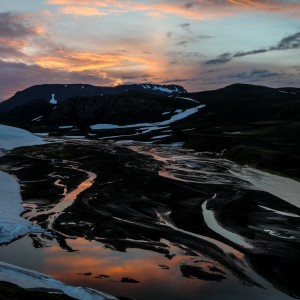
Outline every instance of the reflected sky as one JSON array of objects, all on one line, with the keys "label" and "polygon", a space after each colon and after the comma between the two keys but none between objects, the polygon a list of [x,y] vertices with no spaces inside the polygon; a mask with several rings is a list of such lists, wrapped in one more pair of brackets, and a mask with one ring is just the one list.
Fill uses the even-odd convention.
[{"label": "reflected sky", "polygon": [[300,3],[296,1],[260,0],[189,1],[167,0],[101,0],[29,0],[25,2],[21,0],[3,0],[0,9],[0,99],[6,99],[17,91],[31,85],[45,83],[89,83],[97,85],[114,85],[141,82],[166,83],[175,83],[183,85],[190,91],[195,91],[220,87],[236,82],[252,83],[273,86],[298,86],[300,69],[299,63],[300,31],[299,23],[300,13]]},{"label": "reflected sky", "polygon": [[[162,254],[140,249],[127,249],[127,252],[118,252],[107,248],[104,244],[79,238],[66,241],[77,252],[68,252],[60,248],[55,241],[42,240],[45,246],[41,248],[33,248],[30,236],[26,236],[10,245],[0,247],[0,260],[20,266],[32,269],[48,274],[65,283],[78,286],[87,286],[119,296],[125,296],[143,300],[158,299],[198,299],[203,297],[207,299],[220,299],[221,294],[223,299],[270,299],[290,299],[282,294],[278,294],[267,290],[243,284],[223,267],[198,253],[188,253],[179,245],[174,245],[165,240],[160,241],[170,246],[170,253],[175,254],[171,259],[166,257]],[[200,267],[206,270],[214,266],[225,272],[226,279],[222,281],[209,281],[183,277],[180,268],[182,264]],[[125,277],[139,281],[139,283],[122,283],[121,279]],[[106,275],[110,277],[94,278],[99,275]],[[22,248],[22,255],[19,254]]]}]

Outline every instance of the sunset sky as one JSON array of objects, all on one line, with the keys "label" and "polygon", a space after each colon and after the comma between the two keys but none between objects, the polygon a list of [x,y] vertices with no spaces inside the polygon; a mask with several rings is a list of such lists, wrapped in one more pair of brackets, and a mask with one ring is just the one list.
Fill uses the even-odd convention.
[{"label": "sunset sky", "polygon": [[32,85],[44,83],[88,83],[96,85],[112,85],[147,82],[167,84],[172,83],[183,85],[188,91],[197,91],[217,88],[238,82],[280,87],[289,86],[300,87],[300,0],[294,0],[122,0],[0,0],[0,99],[5,100],[17,91]]}]

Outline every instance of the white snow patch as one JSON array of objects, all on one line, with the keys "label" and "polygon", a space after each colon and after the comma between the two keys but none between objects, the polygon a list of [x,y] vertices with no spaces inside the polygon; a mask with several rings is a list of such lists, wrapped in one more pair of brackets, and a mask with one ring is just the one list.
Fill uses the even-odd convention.
[{"label": "white snow patch", "polygon": [[55,94],[52,94],[52,97],[50,101],[50,104],[57,105],[57,100],[55,98]]},{"label": "white snow patch", "polygon": [[32,122],[37,121],[37,122],[40,121],[43,116],[44,115],[37,117],[31,120]]},{"label": "white snow patch", "polygon": [[30,232],[43,232],[45,231],[38,226],[34,226],[28,221],[19,216],[24,210],[20,193],[20,187],[18,183],[14,177],[4,172],[0,171],[0,244],[5,244],[10,242],[15,239],[24,235]]},{"label": "white snow patch", "polygon": [[176,109],[175,112],[177,114],[182,113],[184,111],[181,109]]},{"label": "white snow patch", "polygon": [[85,86],[81,86],[81,89],[84,89]]},{"label": "white snow patch", "polygon": [[237,135],[243,133],[241,132],[224,132],[224,134]]},{"label": "white snow patch", "polygon": [[279,90],[279,92],[287,94],[289,94],[289,92],[283,90]]},{"label": "white snow patch", "polygon": [[155,136],[150,139],[160,139],[165,138],[171,136],[170,133],[169,135],[165,135]]},{"label": "white snow patch", "polygon": [[56,280],[52,277],[35,271],[19,267],[6,263],[0,262],[0,281],[4,281],[13,283],[24,288],[38,288],[53,289],[61,292],[67,295],[76,299],[85,300],[98,300],[111,299],[116,300],[117,298],[107,294],[102,293],[99,291],[89,288],[75,287],[63,284],[62,282]]},{"label": "white snow patch", "polygon": [[164,121],[153,123],[144,123],[134,124],[124,125],[104,124],[97,124],[90,126],[92,130],[116,129],[126,128],[130,128],[147,127],[147,129],[151,127],[163,126],[171,124],[175,122],[183,119],[191,115],[196,113],[200,109],[204,108],[206,105],[201,104],[196,107],[192,108],[190,108],[182,112],[172,116],[170,119]]},{"label": "white snow patch", "polygon": [[46,143],[39,137],[38,137],[27,131],[19,128],[3,125],[0,124],[0,149],[10,150],[14,148],[25,146],[29,146],[34,145]]},{"label": "white snow patch", "polygon": [[196,129],[197,128],[190,128],[182,130],[183,132],[192,131]]},{"label": "white snow patch", "polygon": [[120,140],[115,143],[117,144],[130,144],[136,142],[133,140]]},{"label": "white snow patch", "polygon": [[166,115],[172,113],[170,111],[168,112],[163,112],[162,115]]},{"label": "white snow patch", "polygon": [[185,143],[183,142],[176,142],[169,144],[169,146],[175,148],[179,148],[183,147]]},{"label": "white snow patch", "polygon": [[74,127],[71,125],[68,125],[64,126],[59,126],[59,129],[71,129]]}]

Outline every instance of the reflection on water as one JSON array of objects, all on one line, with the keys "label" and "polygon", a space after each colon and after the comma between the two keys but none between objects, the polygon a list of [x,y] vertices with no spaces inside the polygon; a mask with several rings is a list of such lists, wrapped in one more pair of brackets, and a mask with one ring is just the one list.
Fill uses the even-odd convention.
[{"label": "reflection on water", "polygon": [[[21,239],[7,246],[2,246],[0,250],[0,260],[20,266],[36,270],[50,275],[63,282],[71,285],[91,287],[111,294],[145,300],[160,299],[206,299],[230,299],[234,290],[234,299],[268,299],[268,292],[264,289],[242,285],[239,281],[220,265],[197,253],[188,253],[183,245],[175,245],[165,240],[160,241],[167,244],[172,254],[172,258],[150,251],[138,249],[130,249],[126,252],[117,252],[107,248],[104,244],[79,238],[66,240],[70,246],[77,252],[67,252],[62,250],[55,241],[45,240],[39,237],[44,243],[42,248],[33,248],[30,236],[26,236]],[[222,281],[214,281],[198,279],[191,275],[191,278],[183,277],[181,270],[182,265],[197,267],[211,274],[221,274],[226,278]],[[121,282],[122,278],[135,279],[139,283],[131,283]],[[282,295],[275,295],[271,299],[289,299]],[[20,249],[22,249],[22,257],[20,257]]]},{"label": "reflection on water", "polygon": [[[270,216],[276,212],[280,218],[286,217],[296,219],[295,214],[286,207],[276,206],[274,198],[266,198],[265,203],[258,202],[256,196],[243,199],[245,187],[250,189],[250,184],[231,172],[232,164],[228,161],[206,157],[186,151],[157,146],[137,146],[131,145],[126,147],[136,152],[152,156],[162,166],[159,174],[148,172],[144,156],[138,161],[125,152],[120,162],[114,160],[121,155],[109,156],[105,153],[104,158],[97,162],[95,173],[88,171],[90,164],[81,157],[83,162],[81,169],[75,161],[66,166],[57,161],[57,172],[46,174],[54,186],[63,191],[61,200],[56,204],[46,202],[40,206],[38,202],[25,204],[29,211],[22,216],[30,220],[40,215],[48,228],[57,232],[56,238],[51,239],[40,235],[30,235],[0,248],[0,260],[46,273],[67,284],[92,287],[108,293],[142,300],[155,299],[235,299],[269,299],[282,300],[291,298],[282,293],[260,275],[265,266],[259,260],[255,269],[249,257],[249,252],[258,250],[269,255],[269,248],[255,244],[259,236],[261,244],[268,235],[273,238],[265,242],[272,245],[278,245],[278,238],[284,235],[276,229],[290,224],[283,219],[276,223]],[[75,184],[73,180],[65,180],[59,170],[64,168],[72,169],[81,174],[82,181]],[[279,286],[286,286],[278,278]],[[72,153],[76,158],[76,149],[72,149]],[[71,206],[78,196],[80,200]],[[101,154],[98,148],[95,157]],[[105,165],[109,159],[114,162]],[[61,213],[68,208],[68,214]],[[291,228],[285,228],[289,233]],[[99,176],[96,181],[96,172]]]},{"label": "reflection on water", "polygon": [[[64,187],[63,197],[58,203],[49,209],[43,210],[39,209],[39,207],[33,204],[27,204],[26,208],[30,210],[22,215],[26,219],[31,220],[38,216],[44,215],[48,215],[47,225],[47,229],[52,229],[52,225],[62,212],[72,205],[76,198],[80,194],[92,186],[97,176],[95,173],[81,169],[76,166],[73,166],[72,169],[87,174],[87,179],[81,182],[74,190],[68,191],[68,187],[61,183],[61,179],[55,180],[54,185],[58,187]],[[55,178],[55,174],[48,175]]]}]

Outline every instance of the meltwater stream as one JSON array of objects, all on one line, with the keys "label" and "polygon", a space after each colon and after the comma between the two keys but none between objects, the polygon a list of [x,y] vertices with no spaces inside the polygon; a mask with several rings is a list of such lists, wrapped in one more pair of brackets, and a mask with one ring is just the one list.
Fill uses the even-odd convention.
[{"label": "meltwater stream", "polygon": [[[278,185],[284,183],[275,176],[239,166],[229,161],[184,150],[161,146],[131,144],[111,150],[112,162],[106,167],[104,163],[91,171],[83,163],[73,165],[74,170],[85,174],[85,179],[75,186],[65,186],[60,179],[58,169],[57,174],[49,173],[48,177],[57,187],[64,188],[64,192],[58,204],[46,207],[31,203],[24,204],[28,211],[22,216],[29,220],[41,215],[47,218],[47,228],[55,231],[64,238],[50,238],[41,234],[31,234],[0,248],[0,260],[48,274],[70,285],[88,286],[114,295],[143,300],[158,299],[234,299],[269,299],[282,300],[297,296],[294,290],[290,292],[284,281],[265,273],[252,255],[265,255],[270,252],[264,244],[285,246],[286,241],[298,242],[298,236],[286,223],[292,217],[295,223],[299,214],[296,195],[300,184],[295,181],[288,181],[294,186],[285,198],[284,188]],[[160,165],[158,176],[136,169],[137,162],[125,152],[119,151],[123,148],[151,158]],[[72,210],[72,204],[87,192],[92,196],[81,211]],[[276,179],[277,188],[282,194],[271,195],[273,190],[262,184],[269,178]],[[67,208],[69,221],[62,221],[58,231],[54,224]],[[88,229],[82,229],[77,222],[81,215],[91,222]],[[124,155],[120,161],[113,162],[115,151],[118,158]],[[124,173],[117,168],[124,162]],[[97,157],[103,155],[100,148]],[[68,230],[64,232],[64,223]],[[257,180],[257,173],[262,180]],[[257,198],[262,202],[256,203]]]},{"label": "meltwater stream", "polygon": [[[31,220],[39,216],[45,215],[48,216],[47,221],[47,229],[53,229],[53,224],[58,217],[69,207],[70,207],[79,195],[92,186],[94,181],[98,176],[94,173],[86,170],[80,169],[75,163],[70,162],[68,167],[82,173],[86,174],[87,178],[83,181],[76,187],[74,189],[68,190],[68,187],[62,184],[60,179],[55,180],[54,185],[59,187],[63,187],[64,191],[61,198],[57,204],[52,207],[48,209],[40,209],[37,205],[28,203],[25,207],[28,211],[22,215],[24,219]],[[49,174],[50,177],[56,178],[55,174]]]}]

